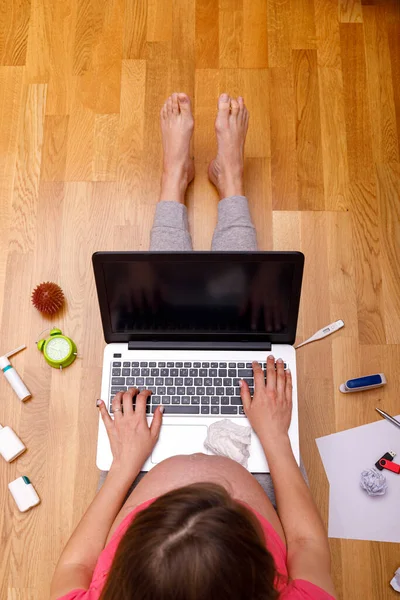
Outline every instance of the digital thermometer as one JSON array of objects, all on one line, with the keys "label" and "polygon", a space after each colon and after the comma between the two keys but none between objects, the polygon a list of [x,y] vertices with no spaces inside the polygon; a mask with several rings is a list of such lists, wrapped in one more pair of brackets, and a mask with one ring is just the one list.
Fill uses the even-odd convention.
[{"label": "digital thermometer", "polygon": [[386,376],[382,373],[375,374],[348,380],[339,386],[339,390],[343,393],[347,393],[354,392],[363,391],[383,386],[387,383]]},{"label": "digital thermometer", "polygon": [[339,321],[334,322],[319,330],[314,335],[295,347],[297,349],[307,344],[323,338],[333,333],[343,327],[344,327],[344,322],[341,320],[337,320]]}]

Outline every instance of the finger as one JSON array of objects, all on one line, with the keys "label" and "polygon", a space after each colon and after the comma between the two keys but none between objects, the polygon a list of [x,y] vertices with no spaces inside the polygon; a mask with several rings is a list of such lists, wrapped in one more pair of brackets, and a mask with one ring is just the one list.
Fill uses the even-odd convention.
[{"label": "finger", "polygon": [[136,388],[129,388],[128,391],[123,394],[123,400],[122,398],[123,405],[123,409],[124,415],[133,415],[133,399],[136,394],[140,391]]},{"label": "finger", "polygon": [[276,366],[276,381],[277,391],[283,400],[285,399],[285,394],[286,380],[284,368],[284,363],[282,359],[278,358]]},{"label": "finger", "polygon": [[138,417],[143,418],[147,417],[146,416],[146,406],[147,398],[153,393],[149,390],[142,390],[136,398],[136,404],[135,413]]},{"label": "finger", "polygon": [[150,431],[151,435],[154,439],[158,439],[162,423],[163,414],[164,410],[164,406],[159,406],[155,412],[153,418],[150,428]]},{"label": "finger", "polygon": [[118,419],[122,418],[122,406],[121,404],[122,400],[123,392],[118,392],[115,396],[112,402],[112,406],[114,417],[114,419]]},{"label": "finger", "polygon": [[274,391],[276,390],[276,382],[275,361],[273,355],[269,355],[267,359],[267,382],[266,386],[267,390]]},{"label": "finger", "polygon": [[293,389],[292,376],[291,372],[289,368],[287,368],[286,373],[286,387],[285,394],[287,403],[291,405],[292,403],[292,395]]},{"label": "finger", "polygon": [[255,389],[265,386],[265,379],[263,370],[260,365],[257,361],[253,361],[252,366],[253,367],[254,379]]},{"label": "finger", "polygon": [[98,399],[97,403],[103,422],[108,433],[109,431],[110,433],[113,427],[114,426],[113,421],[106,408],[104,401]]},{"label": "finger", "polygon": [[251,405],[251,396],[250,392],[249,387],[246,381],[242,379],[242,380],[239,381],[239,385],[241,389],[240,392],[241,397],[244,409],[246,413],[249,409]]}]

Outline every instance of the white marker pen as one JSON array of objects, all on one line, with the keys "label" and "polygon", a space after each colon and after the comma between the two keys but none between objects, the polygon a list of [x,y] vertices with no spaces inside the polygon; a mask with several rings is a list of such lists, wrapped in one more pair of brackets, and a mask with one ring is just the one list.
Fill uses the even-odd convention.
[{"label": "white marker pen", "polygon": [[0,357],[0,368],[3,372],[6,378],[17,395],[21,401],[24,401],[31,397],[31,394],[16,371],[8,360],[7,355],[5,355]]}]

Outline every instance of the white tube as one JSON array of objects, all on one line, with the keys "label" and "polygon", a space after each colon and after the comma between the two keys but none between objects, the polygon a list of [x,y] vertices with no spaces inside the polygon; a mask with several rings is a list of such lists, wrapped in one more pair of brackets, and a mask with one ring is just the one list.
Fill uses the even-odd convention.
[{"label": "white tube", "polygon": [[0,368],[16,394],[21,401],[24,401],[31,397],[31,394],[25,385],[16,371],[11,364],[6,356],[0,356]]}]

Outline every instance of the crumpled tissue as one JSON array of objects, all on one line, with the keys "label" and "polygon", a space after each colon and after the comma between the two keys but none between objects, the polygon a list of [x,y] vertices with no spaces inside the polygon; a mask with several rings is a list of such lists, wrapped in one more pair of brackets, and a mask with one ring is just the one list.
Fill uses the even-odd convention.
[{"label": "crumpled tissue", "polygon": [[211,424],[208,428],[207,438],[204,443],[205,447],[215,454],[228,457],[236,461],[246,468],[250,454],[249,450],[251,442],[251,427],[239,425],[228,419],[224,419]]},{"label": "crumpled tissue", "polygon": [[390,583],[392,587],[395,591],[400,592],[400,569],[399,567],[396,571],[394,576]]}]

